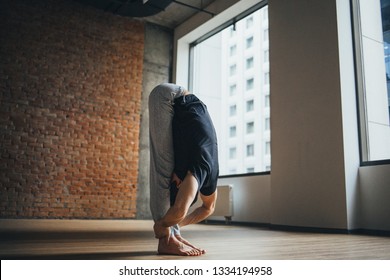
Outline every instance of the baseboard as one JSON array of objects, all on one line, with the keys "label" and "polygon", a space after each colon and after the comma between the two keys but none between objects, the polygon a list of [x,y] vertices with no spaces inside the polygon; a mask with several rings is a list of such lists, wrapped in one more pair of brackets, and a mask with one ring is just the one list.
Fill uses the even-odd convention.
[{"label": "baseboard", "polygon": [[[349,230],[349,229],[326,228],[312,227],[295,226],[285,225],[272,224],[268,223],[248,222],[230,221],[228,225],[239,226],[246,226],[251,227],[264,228],[272,230],[284,231],[299,232],[319,233],[338,234],[353,234],[379,236],[390,236],[390,231],[382,230],[364,229],[362,228]],[[226,225],[226,222],[222,220],[209,220],[205,221],[201,222],[205,224],[220,225]]]}]

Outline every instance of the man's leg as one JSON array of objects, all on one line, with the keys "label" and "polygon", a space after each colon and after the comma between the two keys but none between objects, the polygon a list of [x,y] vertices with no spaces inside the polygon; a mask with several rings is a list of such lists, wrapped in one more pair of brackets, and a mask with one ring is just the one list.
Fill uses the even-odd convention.
[{"label": "man's leg", "polygon": [[169,236],[169,228],[171,225],[179,223],[186,215],[190,206],[196,195],[198,188],[198,183],[194,176],[189,172],[181,184],[174,205],[168,210],[166,214],[163,218],[156,222],[154,228],[156,236],[160,239],[159,246],[159,253],[166,254],[177,254],[174,248],[167,246],[172,239],[182,241],[186,247],[193,249],[183,254],[179,252],[179,255],[189,255],[193,256],[200,255],[205,251],[195,247],[187,241],[179,236]]},{"label": "man's leg", "polygon": [[172,103],[174,96],[168,89],[162,86],[157,86],[151,93],[149,97],[149,125],[150,147],[150,207],[154,221],[156,221],[163,217],[170,206],[169,193],[169,187],[172,171],[174,167],[174,161],[172,133],[172,126],[173,110]]},{"label": "man's leg", "polygon": [[[208,217],[214,212],[216,199],[217,197],[217,192],[216,192],[209,196],[205,196],[201,194],[200,194],[203,204],[185,217],[179,224],[180,227],[187,226],[185,225],[195,224],[200,222],[204,220]],[[192,246],[189,242],[179,235],[180,236],[176,236],[177,239],[183,243],[189,245],[199,250],[204,254],[207,252],[203,249],[196,247]]]},{"label": "man's leg", "polygon": [[[176,86],[165,85],[157,86],[149,96],[149,122],[150,144],[150,207],[154,221],[161,219],[170,207],[170,195],[169,186],[174,165],[174,158],[172,134],[172,129],[173,107],[172,103],[175,96],[175,91],[177,92],[181,89]],[[185,255],[192,255],[194,246],[187,242],[182,245],[180,238],[180,231],[178,225],[173,225],[171,228],[177,238],[172,238],[169,244],[164,244],[171,253]],[[159,246],[162,242],[160,239]]]}]

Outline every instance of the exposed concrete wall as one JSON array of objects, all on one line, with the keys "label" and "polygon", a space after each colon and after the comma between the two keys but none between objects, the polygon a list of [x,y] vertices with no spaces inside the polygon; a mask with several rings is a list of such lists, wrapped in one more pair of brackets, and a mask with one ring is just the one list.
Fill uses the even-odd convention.
[{"label": "exposed concrete wall", "polygon": [[149,203],[150,199],[149,192],[149,122],[148,99],[149,94],[154,87],[162,82],[171,82],[172,62],[173,36],[173,31],[157,25],[146,24],[145,29],[145,48],[144,57],[143,80],[143,85],[141,107],[141,114],[139,167],[137,201],[137,219],[151,219]]}]

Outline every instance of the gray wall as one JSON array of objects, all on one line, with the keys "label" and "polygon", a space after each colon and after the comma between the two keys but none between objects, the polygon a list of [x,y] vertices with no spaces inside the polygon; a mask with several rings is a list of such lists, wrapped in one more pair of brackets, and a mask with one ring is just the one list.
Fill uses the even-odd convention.
[{"label": "gray wall", "polygon": [[137,201],[137,219],[151,219],[149,204],[149,134],[148,129],[149,125],[148,98],[149,94],[154,87],[159,84],[165,82],[171,82],[172,63],[173,35],[172,30],[153,24],[146,24],[145,29],[145,45],[143,71],[143,84],[141,108],[140,143],[139,170],[138,184]]},{"label": "gray wall", "polygon": [[[343,125],[343,118],[349,113],[342,102],[350,89],[342,86],[341,73],[341,64],[343,59],[339,43],[338,22],[338,14],[346,9],[337,9],[337,1],[309,1],[304,0],[286,1],[275,1],[269,1],[270,36],[271,92],[271,114],[272,164],[271,187],[271,223],[284,225],[349,229],[349,215],[347,207],[348,190],[357,186],[347,186],[347,166],[354,161],[355,167],[353,183],[357,183],[357,171],[359,161],[357,142],[349,143],[355,145],[355,155],[347,154],[344,138],[350,133]],[[348,124],[356,129],[356,113],[354,121]],[[355,99],[352,95],[352,100],[347,100],[355,105]],[[353,75],[353,60],[350,69]],[[348,14],[343,14],[343,18],[348,18]]]}]

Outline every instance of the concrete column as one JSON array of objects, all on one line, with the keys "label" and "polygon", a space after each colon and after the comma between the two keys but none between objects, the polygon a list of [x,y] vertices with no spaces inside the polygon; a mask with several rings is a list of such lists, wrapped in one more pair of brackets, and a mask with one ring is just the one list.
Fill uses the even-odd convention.
[{"label": "concrete column", "polygon": [[173,34],[172,30],[156,25],[150,24],[146,24],[145,29],[145,38],[143,80],[143,86],[141,106],[140,148],[139,161],[138,190],[137,188],[137,219],[151,219],[149,203],[149,126],[148,97],[152,89],[158,84],[171,81],[172,64]]},{"label": "concrete column", "polygon": [[[338,26],[343,18],[348,23],[349,15],[345,5],[339,5],[336,0],[325,1],[317,0],[313,1],[303,0],[283,1],[269,0],[270,35],[271,116],[272,161],[271,182],[271,224],[322,228],[347,229],[353,226],[348,215],[355,215],[353,202],[357,184],[357,173],[359,161],[357,140],[347,143],[349,139],[357,139],[357,121],[352,108],[346,103],[355,104],[353,75],[353,60],[344,56],[351,47],[351,42],[339,44],[339,40],[351,40],[350,36],[340,36],[351,33],[346,28]],[[347,131],[345,125],[353,127]]]}]

